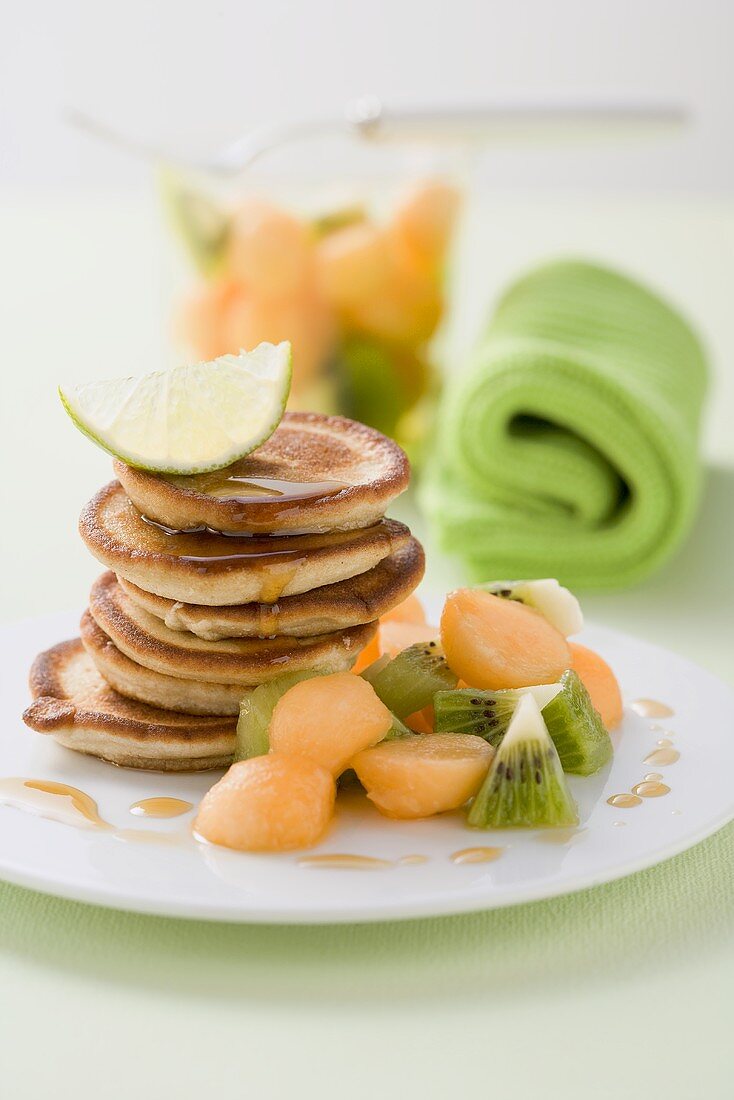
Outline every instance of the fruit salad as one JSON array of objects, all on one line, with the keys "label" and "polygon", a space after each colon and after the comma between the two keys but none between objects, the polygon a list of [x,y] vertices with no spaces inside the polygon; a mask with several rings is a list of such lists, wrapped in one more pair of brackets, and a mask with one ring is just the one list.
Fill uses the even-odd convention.
[{"label": "fruit salad", "polygon": [[297,215],[269,199],[253,196],[226,207],[178,178],[167,175],[164,188],[169,213],[196,273],[196,282],[178,311],[176,333],[187,354],[206,361],[266,342],[290,341],[293,347],[293,406],[347,414],[409,445],[413,454],[428,425],[437,385],[429,344],[445,312],[445,269],[459,202],[456,188],[442,180],[425,180],[410,188],[386,220],[378,222],[364,207],[352,207],[312,219]]},{"label": "fruit salad", "polygon": [[236,762],[203,799],[194,829],[206,841],[245,851],[281,851],[314,846],[328,829],[345,775],[356,776],[377,812],[395,820],[418,819],[450,811],[466,811],[468,826],[478,829],[565,827],[578,824],[578,812],[565,775],[591,776],[609,763],[613,750],[609,733],[622,719],[621,693],[613,672],[598,654],[567,639],[583,626],[578,600],[555,580],[501,582],[454,591],[447,596],[438,628],[430,626],[415,595],[381,619],[376,639],[363,651],[352,671],[323,675],[292,673],[256,688],[243,700],[237,730]]}]

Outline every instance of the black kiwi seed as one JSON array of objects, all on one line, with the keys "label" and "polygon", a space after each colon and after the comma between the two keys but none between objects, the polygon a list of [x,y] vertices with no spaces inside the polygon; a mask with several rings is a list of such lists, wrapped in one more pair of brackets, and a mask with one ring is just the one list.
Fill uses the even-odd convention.
[{"label": "black kiwi seed", "polygon": [[541,784],[542,780],[542,776],[540,771],[536,769],[535,774],[535,779],[537,784]]}]

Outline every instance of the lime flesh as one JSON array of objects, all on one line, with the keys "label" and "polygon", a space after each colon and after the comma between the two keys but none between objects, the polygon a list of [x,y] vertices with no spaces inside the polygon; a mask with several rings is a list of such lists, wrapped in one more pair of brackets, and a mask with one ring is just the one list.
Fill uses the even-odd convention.
[{"label": "lime flesh", "polygon": [[132,466],[153,472],[188,475],[224,468],[255,450],[272,435],[282,418],[291,385],[291,347],[287,341],[277,345],[262,343],[252,351],[221,357],[212,361],[146,375],[58,388],[63,405],[76,426],[100,447]]}]

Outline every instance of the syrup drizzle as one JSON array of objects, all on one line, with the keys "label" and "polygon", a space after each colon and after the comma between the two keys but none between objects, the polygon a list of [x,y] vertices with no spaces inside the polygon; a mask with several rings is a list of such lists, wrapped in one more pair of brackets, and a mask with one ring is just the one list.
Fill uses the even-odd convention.
[{"label": "syrup drizzle", "polygon": [[630,704],[631,709],[639,715],[643,717],[655,718],[672,716],[674,713],[673,709],[666,704],[656,700],[644,698],[641,698],[634,701]]},{"label": "syrup drizzle", "polygon": [[11,777],[0,780],[0,803],[52,820],[82,828],[112,829],[112,825],[100,817],[97,804],[88,794],[79,789],[60,782],[53,781]]},{"label": "syrup drizzle", "polygon": [[136,801],[130,807],[130,813],[136,816],[140,816],[156,818],[172,818],[186,813],[193,808],[193,803],[177,798],[162,796],[158,796]]},{"label": "syrup drizzle", "polygon": [[451,855],[451,861],[457,864],[492,862],[500,857],[504,849],[501,847],[477,846],[458,850]]},{"label": "syrup drizzle", "polygon": [[239,504],[252,504],[272,501],[279,504],[300,503],[330,497],[350,486],[346,483],[330,480],[311,482],[293,481],[276,478],[256,477],[236,473],[237,465],[203,474],[182,476],[167,476],[165,480],[179,487],[225,501],[232,501]]},{"label": "syrup drizzle", "polygon": [[344,853],[336,853],[303,857],[298,860],[298,867],[320,869],[341,869],[366,871],[383,869],[392,866],[391,861],[360,855]]}]

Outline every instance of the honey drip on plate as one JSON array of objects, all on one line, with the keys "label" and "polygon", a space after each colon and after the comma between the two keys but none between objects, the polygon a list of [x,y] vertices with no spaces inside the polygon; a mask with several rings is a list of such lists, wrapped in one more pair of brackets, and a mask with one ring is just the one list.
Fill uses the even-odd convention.
[{"label": "honey drip on plate", "polygon": [[667,766],[676,763],[680,757],[680,752],[672,747],[662,746],[652,751],[644,760],[643,763],[658,766]]},{"label": "honey drip on plate", "polygon": [[[0,803],[59,823],[85,829],[104,831],[118,840],[149,843],[174,844],[181,843],[183,838],[178,834],[132,829],[116,829],[100,816],[96,802],[92,797],[79,789],[57,781],[11,777],[0,779]],[[192,805],[175,799],[161,799],[160,801],[180,802],[188,808]]]},{"label": "honey drip on plate", "polygon": [[277,478],[255,477],[237,473],[235,465],[220,470],[197,475],[179,476],[168,476],[166,480],[180,487],[225,501],[231,501],[241,504],[272,502],[279,504],[300,503],[332,496],[349,487],[346,483],[328,480],[312,482],[291,481]]},{"label": "honey drip on plate", "polygon": [[500,857],[503,851],[502,847],[479,846],[462,849],[455,852],[450,857],[455,864],[482,863],[494,861]]},{"label": "honey drip on plate", "polygon": [[650,718],[667,717],[674,715],[673,709],[664,703],[656,700],[644,698],[641,698],[634,701],[630,704],[631,709],[641,716]]},{"label": "honey drip on plate", "polygon": [[5,804],[62,823],[84,828],[112,829],[111,825],[102,819],[98,811],[97,803],[87,794],[77,788],[56,781],[19,778],[5,778],[0,781],[0,804]]},{"label": "honey drip on plate", "polygon": [[362,870],[376,870],[391,867],[392,863],[388,860],[353,854],[328,854],[304,857],[298,860],[298,867],[311,868]]},{"label": "honey drip on plate", "polygon": [[418,865],[428,862],[428,856],[421,854],[409,854],[399,858],[397,861],[399,865]]},{"label": "honey drip on plate", "polygon": [[136,801],[130,807],[130,813],[136,816],[159,818],[169,818],[179,816],[186,813],[193,808],[193,803],[178,798],[159,796]]},{"label": "honey drip on plate", "polygon": [[659,781],[646,780],[637,784],[632,788],[633,794],[645,798],[659,797],[666,795],[670,792],[670,787]]},{"label": "honey drip on plate", "polygon": [[643,800],[638,795],[629,793],[621,793],[610,796],[607,800],[608,804],[617,808],[631,808],[640,805]]}]

